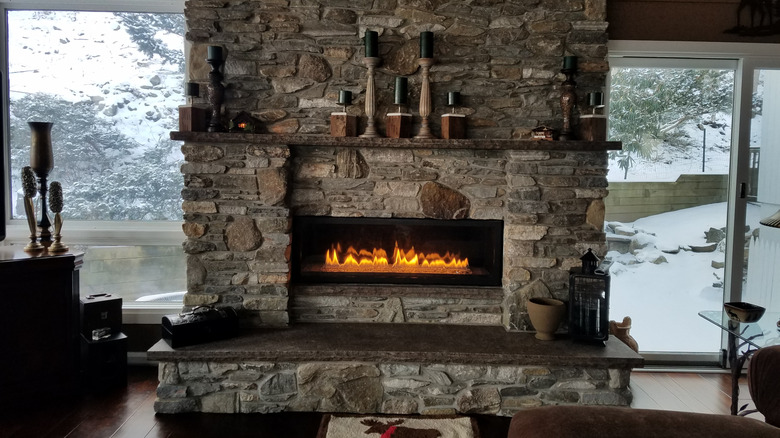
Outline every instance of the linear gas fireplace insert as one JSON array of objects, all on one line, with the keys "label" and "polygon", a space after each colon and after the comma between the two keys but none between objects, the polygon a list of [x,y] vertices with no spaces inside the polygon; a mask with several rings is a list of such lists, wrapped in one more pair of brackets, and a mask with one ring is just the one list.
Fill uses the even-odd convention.
[{"label": "linear gas fireplace insert", "polygon": [[375,283],[439,285],[500,286],[502,277],[503,222],[495,220],[461,220],[350,218],[295,216],[293,220],[292,255],[292,281],[299,283]]}]

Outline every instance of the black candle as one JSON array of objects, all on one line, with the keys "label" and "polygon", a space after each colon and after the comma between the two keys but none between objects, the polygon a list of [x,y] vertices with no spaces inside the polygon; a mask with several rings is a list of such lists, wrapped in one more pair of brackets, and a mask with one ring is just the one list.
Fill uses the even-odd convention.
[{"label": "black candle", "polygon": [[448,93],[448,106],[458,106],[460,103],[460,93],[456,91],[452,91]]},{"label": "black candle", "polygon": [[577,57],[575,56],[565,56],[564,59],[563,69],[566,70],[576,70],[577,68]]},{"label": "black candle", "polygon": [[352,102],[352,95],[351,91],[347,90],[339,90],[338,104],[343,105],[350,105]]},{"label": "black candle", "polygon": [[187,82],[185,85],[185,92],[186,96],[194,97],[198,97],[199,95],[199,84],[194,82]]},{"label": "black candle", "polygon": [[433,58],[433,42],[434,38],[433,36],[433,32],[425,31],[420,33],[420,58]]},{"label": "black candle", "polygon": [[377,57],[378,51],[378,33],[375,31],[371,31],[367,30],[365,33],[365,57]]},{"label": "black candle", "polygon": [[603,97],[603,93],[599,92],[593,92],[588,94],[589,104],[589,106],[594,107],[599,107],[604,106]]},{"label": "black candle", "polygon": [[399,76],[395,78],[395,83],[394,104],[399,105],[403,105],[407,103],[408,89],[408,79],[405,77]]},{"label": "black candle", "polygon": [[220,46],[208,46],[207,53],[207,59],[208,61],[217,60],[222,60],[223,58],[222,47]]}]

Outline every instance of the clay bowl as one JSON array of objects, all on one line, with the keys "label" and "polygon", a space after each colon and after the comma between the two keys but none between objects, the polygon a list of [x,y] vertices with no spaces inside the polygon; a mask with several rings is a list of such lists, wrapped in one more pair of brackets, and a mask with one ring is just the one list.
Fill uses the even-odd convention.
[{"label": "clay bowl", "polygon": [[724,304],[724,310],[732,321],[744,323],[749,323],[758,321],[763,315],[765,311],[764,307],[759,306],[745,302],[729,302]]}]

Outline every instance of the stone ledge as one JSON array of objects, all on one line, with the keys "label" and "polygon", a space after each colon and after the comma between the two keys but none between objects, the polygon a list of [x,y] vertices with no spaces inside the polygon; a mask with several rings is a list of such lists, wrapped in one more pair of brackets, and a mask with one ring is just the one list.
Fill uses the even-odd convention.
[{"label": "stone ledge", "polygon": [[344,323],[314,324],[299,323],[288,328],[260,329],[247,329],[237,338],[176,349],[172,349],[165,341],[160,341],[147,352],[149,360],[165,362],[194,361],[344,362],[348,361],[367,362],[407,362],[435,364],[503,365],[579,367],[629,369],[643,366],[644,359],[617,339],[611,338],[602,346],[572,341],[561,334],[559,340],[548,342],[537,340],[532,333],[507,332],[502,327],[425,324]]},{"label": "stone ledge", "polygon": [[334,283],[332,284],[299,284],[294,286],[294,295],[299,296],[335,296],[372,297],[378,296],[389,297],[409,297],[453,299],[469,299],[496,300],[501,301],[504,297],[503,287],[481,286],[462,287],[456,286],[450,286],[444,287],[440,286],[394,285],[376,285],[346,284]]},{"label": "stone ledge", "polygon": [[426,149],[461,149],[484,150],[529,150],[583,151],[592,152],[614,150],[622,150],[622,143],[613,141],[594,142],[580,141],[546,141],[526,139],[445,139],[385,138],[335,137],[321,135],[293,134],[214,133],[200,132],[184,132],[174,131],[169,134],[172,140],[189,142],[228,143],[244,143],[278,145],[381,148]]}]

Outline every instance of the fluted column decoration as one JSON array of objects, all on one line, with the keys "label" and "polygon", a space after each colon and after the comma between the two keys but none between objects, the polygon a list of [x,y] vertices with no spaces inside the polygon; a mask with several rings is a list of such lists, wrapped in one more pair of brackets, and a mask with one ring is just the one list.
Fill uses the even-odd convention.
[{"label": "fluted column decoration", "polygon": [[367,118],[367,125],[364,133],[360,135],[360,137],[367,138],[376,138],[380,136],[375,127],[376,100],[375,93],[375,69],[379,64],[381,59],[377,57],[364,57],[363,62],[368,69],[367,78],[365,105],[365,111]]},{"label": "fluted column decoration", "polygon": [[419,133],[414,137],[417,138],[426,139],[435,138],[431,131],[429,124],[429,118],[432,108],[430,84],[430,69],[434,62],[434,58],[419,58],[418,62],[422,70],[422,81],[419,107],[419,111],[421,118],[421,127]]}]

